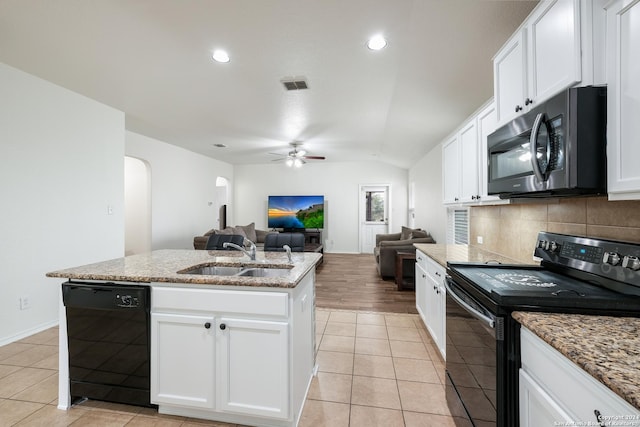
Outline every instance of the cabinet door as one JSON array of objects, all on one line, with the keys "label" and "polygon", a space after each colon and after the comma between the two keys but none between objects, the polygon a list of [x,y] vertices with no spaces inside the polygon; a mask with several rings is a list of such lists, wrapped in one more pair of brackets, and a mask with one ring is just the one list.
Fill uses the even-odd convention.
[{"label": "cabinet door", "polygon": [[460,197],[462,202],[475,202],[479,194],[478,187],[478,137],[475,116],[470,122],[461,129],[458,136],[460,151]]},{"label": "cabinet door", "polygon": [[478,183],[480,198],[483,202],[500,200],[498,196],[489,196],[487,192],[488,190],[488,153],[487,140],[488,136],[496,130],[497,122],[495,103],[491,103],[478,114],[477,122],[479,145],[479,181]]},{"label": "cabinet door", "polygon": [[157,404],[170,404],[191,407],[213,409],[215,384],[214,374],[215,360],[215,339],[214,320],[213,316],[180,315],[157,313],[151,313],[151,402]]},{"label": "cabinet door", "polygon": [[607,5],[607,48],[608,112],[607,140],[608,174],[608,191],[610,200],[633,199],[640,199],[640,132],[640,102],[640,85],[637,80],[640,75],[640,17],[640,1],[619,0]]},{"label": "cabinet door", "polygon": [[289,418],[289,397],[288,324],[283,322],[264,321],[233,318],[218,318],[216,327],[218,342],[216,366],[218,409],[222,411],[284,419]]},{"label": "cabinet door", "polygon": [[418,252],[416,252],[416,256],[418,261],[415,266],[415,283],[416,305],[417,310],[420,316],[425,324],[426,326],[427,320],[427,296],[426,298],[428,280],[427,273],[419,263],[420,257],[424,257],[426,255],[422,255]]},{"label": "cabinet door", "polygon": [[428,277],[426,293],[427,301],[427,328],[434,341],[438,347],[440,346],[441,336],[441,322],[439,314],[439,304],[437,291],[439,288],[438,283],[430,276],[426,276]]},{"label": "cabinet door", "polygon": [[561,423],[568,425],[572,420],[570,416],[547,394],[545,390],[530,377],[527,373],[520,369],[519,374],[519,407],[520,427],[552,426]]},{"label": "cabinet door", "polygon": [[436,297],[438,301],[437,311],[436,315],[439,321],[438,330],[439,340],[438,338],[437,345],[439,350],[445,360],[446,360],[446,288],[444,287],[443,278],[439,284],[439,289],[436,293]]},{"label": "cabinet door", "polygon": [[494,59],[494,99],[496,103],[497,120],[499,124],[504,124],[519,114],[525,107],[524,103],[526,84],[526,78],[525,74],[526,64],[526,46],[525,31],[517,31],[512,37],[498,53]]},{"label": "cabinet door", "polygon": [[460,173],[459,150],[458,138],[455,136],[443,145],[443,203],[458,203],[460,200],[460,184],[459,179]]},{"label": "cabinet door", "polygon": [[528,64],[528,90],[525,102],[532,101],[537,104],[566,88],[573,85],[581,80],[580,5],[578,0],[553,0],[544,2],[536,8],[528,20],[527,30]]}]

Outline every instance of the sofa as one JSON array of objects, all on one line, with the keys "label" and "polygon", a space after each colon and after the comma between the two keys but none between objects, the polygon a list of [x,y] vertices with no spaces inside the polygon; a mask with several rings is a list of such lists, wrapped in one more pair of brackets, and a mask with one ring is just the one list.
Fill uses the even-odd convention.
[{"label": "sofa", "polygon": [[374,252],[378,272],[382,278],[395,277],[395,259],[397,251],[415,252],[416,248],[412,245],[416,243],[436,243],[428,232],[420,229],[413,229],[403,226],[400,233],[382,234],[376,235],[376,245]]},{"label": "sofa", "polygon": [[262,250],[264,247],[265,238],[267,234],[278,233],[277,231],[268,231],[255,229],[255,222],[244,226],[227,227],[223,230],[211,229],[201,236],[195,236],[193,241],[194,249],[200,250],[204,250],[210,235],[215,234],[239,234],[255,243],[258,250]]}]

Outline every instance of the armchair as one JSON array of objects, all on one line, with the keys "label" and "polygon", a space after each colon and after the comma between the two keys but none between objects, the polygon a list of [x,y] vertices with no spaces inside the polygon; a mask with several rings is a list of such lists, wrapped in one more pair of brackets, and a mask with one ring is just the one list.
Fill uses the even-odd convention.
[{"label": "armchair", "polygon": [[376,245],[374,252],[378,271],[381,277],[394,277],[395,273],[395,259],[397,251],[415,252],[414,243],[435,243],[435,241],[428,232],[418,229],[411,229],[403,226],[401,233],[381,234],[376,235]]}]

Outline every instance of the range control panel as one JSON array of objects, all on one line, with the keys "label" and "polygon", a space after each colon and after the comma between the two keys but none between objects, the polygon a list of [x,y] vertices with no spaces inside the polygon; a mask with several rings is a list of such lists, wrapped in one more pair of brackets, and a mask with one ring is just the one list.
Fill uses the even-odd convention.
[{"label": "range control panel", "polygon": [[583,237],[544,232],[540,231],[534,252],[534,258],[545,262],[568,267],[595,274],[615,280],[640,286],[640,244]]}]

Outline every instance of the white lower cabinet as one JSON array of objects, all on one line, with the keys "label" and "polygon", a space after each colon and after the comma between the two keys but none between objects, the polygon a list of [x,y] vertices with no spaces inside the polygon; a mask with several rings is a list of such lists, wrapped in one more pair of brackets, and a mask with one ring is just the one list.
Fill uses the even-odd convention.
[{"label": "white lower cabinet", "polygon": [[288,370],[289,363],[288,350],[288,326],[286,322],[274,322],[222,317],[216,321],[218,339],[217,356],[216,360],[217,372],[218,408],[222,411],[236,412],[269,417],[288,418],[289,377]]},{"label": "white lower cabinet", "polygon": [[201,288],[160,285],[152,287],[151,334],[151,402],[157,405],[160,413],[208,419],[234,424],[285,427],[297,425],[315,367],[314,302],[314,272],[310,272],[294,289],[264,291],[257,287],[248,290],[212,288]]},{"label": "white lower cabinet", "polygon": [[529,376],[522,368],[519,373],[520,425],[524,427],[549,426],[560,425],[560,423],[568,423],[571,421],[570,417],[553,399],[545,390],[545,389]]},{"label": "white lower cabinet", "polygon": [[[215,388],[214,377],[215,340],[214,320],[213,316],[182,315],[158,313],[151,313],[151,357],[152,377],[151,388],[152,402],[158,404],[164,403],[168,404],[213,409],[215,404],[214,393]],[[202,380],[209,377],[209,381]]]},{"label": "white lower cabinet", "polygon": [[638,410],[530,331],[523,327],[521,331],[521,355],[522,367],[519,373],[519,415],[521,427],[530,427],[568,425],[617,425],[640,426],[640,411]]},{"label": "white lower cabinet", "polygon": [[416,306],[417,310],[433,340],[444,358],[446,357],[445,309],[446,301],[446,291],[444,285],[446,270],[435,261],[419,250],[416,250],[416,272],[415,276]]}]

